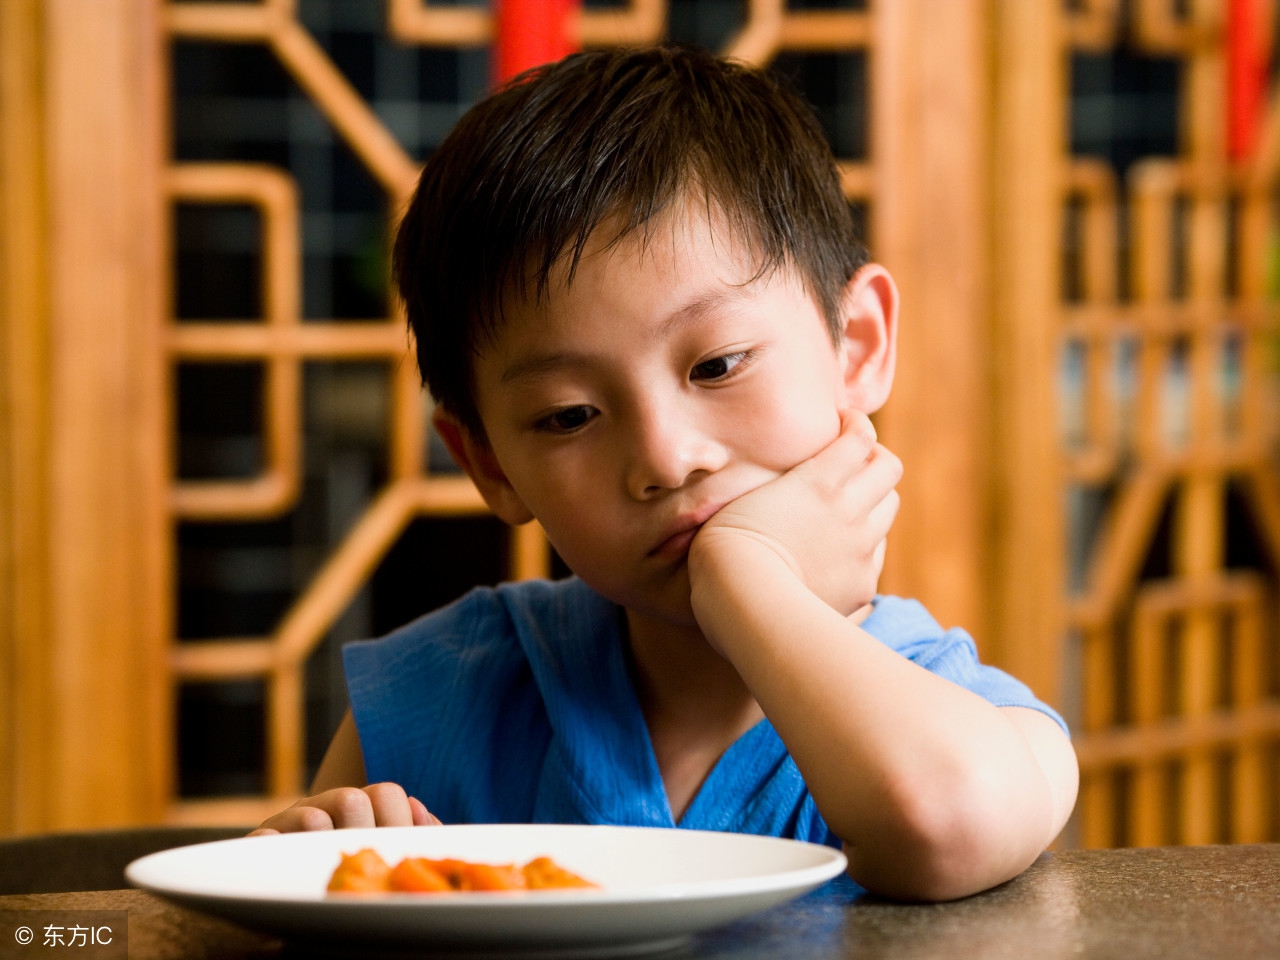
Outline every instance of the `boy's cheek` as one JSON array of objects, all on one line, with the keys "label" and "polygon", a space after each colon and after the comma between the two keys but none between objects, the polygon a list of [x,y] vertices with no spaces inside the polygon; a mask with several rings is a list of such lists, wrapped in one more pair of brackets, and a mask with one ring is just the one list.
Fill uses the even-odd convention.
[{"label": "boy's cheek", "polygon": [[810,416],[807,422],[800,420],[777,431],[773,437],[762,438],[757,449],[778,451],[778,456],[771,465],[775,477],[781,475],[818,455],[840,436],[841,428],[841,416],[837,409],[830,407],[825,416],[819,417]]},{"label": "boy's cheek", "polygon": [[785,476],[790,470],[806,461],[807,457],[792,463],[788,463],[765,469],[759,469],[753,472],[749,480],[742,484],[740,488],[729,496],[721,510],[738,503],[749,496]]}]

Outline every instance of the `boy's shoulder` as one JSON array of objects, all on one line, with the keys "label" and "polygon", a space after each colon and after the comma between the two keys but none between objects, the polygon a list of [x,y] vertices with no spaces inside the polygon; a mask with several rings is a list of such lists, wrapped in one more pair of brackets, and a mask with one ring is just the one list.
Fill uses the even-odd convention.
[{"label": "boy's shoulder", "polygon": [[398,781],[448,822],[526,822],[533,808],[543,759],[554,736],[563,744],[594,733],[599,718],[623,710],[629,681],[614,606],[578,581],[534,581],[479,588],[381,638],[344,645],[343,661],[348,691],[369,779]]},{"label": "boy's shoulder", "polygon": [[958,680],[953,674],[966,673],[973,669],[991,669],[980,664],[976,642],[967,631],[959,627],[944,628],[918,600],[888,595],[878,595],[875,600],[873,611],[861,624],[862,629],[896,652],[931,671]]},{"label": "boy's shoulder", "polygon": [[472,661],[529,652],[531,646],[542,652],[549,648],[597,642],[600,631],[613,621],[614,607],[575,576],[560,580],[530,580],[476,588],[441,608],[427,613],[381,637],[346,644],[343,659],[349,662],[371,658],[379,661],[385,670],[402,658],[434,659],[463,657]]},{"label": "boy's shoulder", "polygon": [[975,641],[967,631],[959,628],[943,628],[919,601],[892,596],[877,596],[873,611],[861,625],[863,630],[916,664],[977,694],[997,706],[1027,707],[1046,713],[1066,731],[1068,727],[1061,715],[1038,699],[1026,685],[1002,670],[981,662]]},{"label": "boy's shoulder", "polygon": [[[876,596],[871,612],[861,625],[863,629],[887,645],[909,656],[909,650],[921,644],[932,644],[950,632],[942,627],[919,600],[884,594]],[[962,630],[955,633],[968,637]]]}]

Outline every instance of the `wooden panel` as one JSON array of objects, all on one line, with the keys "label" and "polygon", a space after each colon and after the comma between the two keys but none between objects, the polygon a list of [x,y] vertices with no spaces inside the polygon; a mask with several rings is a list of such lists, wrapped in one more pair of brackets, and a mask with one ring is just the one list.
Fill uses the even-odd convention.
[{"label": "wooden panel", "polygon": [[50,602],[47,593],[47,544],[42,535],[48,519],[48,391],[43,372],[47,364],[47,287],[46,283],[41,60],[41,3],[37,0],[20,0],[0,5],[0,459],[0,781],[0,833],[38,830],[51,781],[46,772],[44,743],[24,718],[39,717],[49,710],[49,659],[41,654],[41,640],[49,635]]},{"label": "wooden panel", "polygon": [[991,458],[988,422],[990,361],[986,325],[989,306],[985,240],[989,227],[986,186],[990,128],[987,109],[985,3],[960,0],[944,3],[906,0],[876,5],[871,85],[872,145],[875,180],[871,227],[873,254],[894,273],[903,297],[897,378],[892,397],[878,420],[883,441],[903,459],[907,469],[901,486],[902,508],[890,538],[882,589],[920,598],[944,624],[965,626],[978,638],[987,654],[1003,659],[1004,648],[986,649],[991,629],[987,536]]},{"label": "wooden panel", "polygon": [[729,40],[723,51],[724,55],[758,64],[766,64],[783,50],[830,51],[844,51],[865,47],[872,42],[871,16],[860,11],[788,10],[785,0],[748,0],[746,21],[736,35]]},{"label": "wooden panel", "polygon": [[[485,505],[465,477],[431,475],[423,456],[426,417],[415,365],[399,315],[359,322],[303,322],[301,314],[301,221],[294,180],[285,170],[235,163],[171,163],[166,170],[167,202],[190,204],[248,204],[256,208],[263,224],[262,279],[263,321],[229,318],[205,324],[165,323],[162,369],[170,373],[178,362],[258,361],[265,369],[263,407],[265,466],[256,476],[236,481],[168,481],[166,543],[180,518],[212,522],[277,517],[297,506],[302,480],[301,369],[311,359],[381,360],[391,372],[388,408],[389,480],[267,637],[217,637],[190,647],[171,637],[169,655],[176,683],[259,678],[266,686],[265,744],[267,797],[172,802],[168,818],[184,823],[246,817],[246,812],[278,809],[300,794],[304,785],[304,669],[308,659],[414,517],[483,514]],[[416,180],[416,165],[300,21],[294,5],[273,0],[261,5],[237,7],[219,3],[172,3],[162,6],[166,37],[262,43],[304,92],[387,195],[387,210],[397,210]],[[464,42],[455,29],[488,28],[487,19],[472,11],[446,11],[394,2],[387,8],[392,31],[416,42]],[[531,525],[511,533],[511,578],[546,575],[549,565],[548,548],[540,527]],[[637,3],[632,11],[650,17],[652,3]]]},{"label": "wooden panel", "polygon": [[1058,345],[1053,324],[1060,281],[1058,252],[1060,232],[1059,192],[1063,166],[1066,85],[1065,64],[1059,51],[1063,27],[1060,4],[1050,0],[1009,0],[996,4],[995,133],[992,146],[994,243],[992,262],[992,330],[989,343],[993,391],[991,464],[994,472],[991,517],[994,555],[988,578],[975,589],[993,599],[994,658],[1050,702],[1061,706],[1063,664],[1061,594],[1064,578],[1064,548],[1059,453],[1052,427],[1057,422],[1054,370]]},{"label": "wooden panel", "polygon": [[[22,409],[5,445],[23,464],[14,468],[15,552],[13,657],[12,770],[4,779],[17,785],[7,826],[16,831],[143,822],[159,817],[168,791],[168,696],[163,611],[167,587],[162,517],[155,508],[164,485],[162,385],[158,355],[158,291],[150,278],[159,275],[159,76],[153,5],[143,0],[118,0],[91,5],[57,1],[6,9],[17,21],[6,21],[5,40],[27,48],[14,62],[26,65],[25,118],[25,136],[37,136],[43,173],[20,169],[14,188],[22,190],[30,221],[15,238],[29,277],[15,293],[5,332],[23,342],[13,357]],[[6,207],[6,231],[16,223]]]},{"label": "wooden panel", "polygon": [[[1138,0],[1125,30],[1118,29],[1119,8],[1092,7],[1093,28],[1069,31],[1066,42],[1100,48],[1127,41],[1132,55],[1157,55],[1180,60],[1178,155],[1141,160],[1116,184],[1092,161],[1076,161],[1062,188],[1085,216],[1079,300],[1059,308],[1064,346],[1085,353],[1080,388],[1087,406],[1077,435],[1066,442],[1066,478],[1081,489],[1109,490],[1098,532],[1089,546],[1085,583],[1070,605],[1070,622],[1081,638],[1081,734],[1076,740],[1083,776],[1078,836],[1085,845],[1194,843],[1276,839],[1279,785],[1267,761],[1280,742],[1276,668],[1280,631],[1276,607],[1280,530],[1277,525],[1276,422],[1266,411],[1275,373],[1258,360],[1277,335],[1265,272],[1272,260],[1270,199],[1275,177],[1266,147],[1256,160],[1231,165],[1226,154],[1224,3],[1210,1],[1181,5],[1165,0]],[[1257,521],[1250,537],[1262,555],[1230,557],[1243,535],[1228,522],[1231,508]],[[1122,298],[1114,279],[1121,250],[1129,288]],[[1112,19],[1110,28],[1096,29],[1100,17]]]},{"label": "wooden panel", "polygon": [[[422,0],[388,0],[389,27],[391,35],[403,43],[467,47],[483,46],[491,41],[494,29],[493,15],[489,10],[445,3],[435,4]],[[581,45],[585,47],[651,43],[661,39],[665,22],[666,5],[663,0],[631,0],[619,8],[582,10],[565,28],[576,34]]]},{"label": "wooden panel", "polygon": [[161,288],[150,279],[162,273],[159,245],[162,208],[159,187],[162,126],[159,56],[154,4],[148,0],[117,0],[88,7],[73,0],[47,3],[49,191],[52,389],[52,576],[58,592],[53,620],[59,708],[55,738],[63,800],[54,804],[55,823],[94,824],[156,818],[168,785],[168,698],[163,597],[168,594],[167,559],[158,495],[166,472],[163,369],[157,363]]}]

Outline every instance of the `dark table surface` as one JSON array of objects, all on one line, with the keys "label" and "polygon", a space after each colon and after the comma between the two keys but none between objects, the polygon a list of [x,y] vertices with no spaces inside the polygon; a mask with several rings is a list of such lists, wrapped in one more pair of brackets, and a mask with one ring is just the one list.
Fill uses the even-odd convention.
[{"label": "dark table surface", "polygon": [[[892,958],[898,960],[989,958],[1118,958],[1122,960],[1199,958],[1280,958],[1280,845],[1248,845],[1045,853],[1024,875],[992,891],[952,903],[929,905],[895,904],[857,895],[857,888],[843,878],[793,902],[696,937],[664,958],[768,958]],[[128,910],[128,960],[242,960],[302,958],[311,954],[280,941],[182,908],[137,889],[0,896],[0,957],[74,955],[92,960],[94,949],[38,950],[39,940],[21,951],[13,946],[14,927],[24,910]]]}]

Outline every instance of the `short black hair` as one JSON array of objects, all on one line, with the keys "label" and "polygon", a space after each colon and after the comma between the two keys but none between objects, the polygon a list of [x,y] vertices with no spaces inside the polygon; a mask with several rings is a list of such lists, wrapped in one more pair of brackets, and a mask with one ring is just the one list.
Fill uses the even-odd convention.
[{"label": "short black hair", "polygon": [[500,328],[503,302],[512,296],[545,298],[555,266],[565,261],[570,281],[589,237],[607,219],[618,228],[614,243],[684,198],[703,199],[759,257],[761,274],[785,264],[796,269],[838,337],[840,291],[868,257],[858,239],[832,151],[811,109],[797,93],[768,73],[687,45],[662,45],[649,48],[583,53],[525,72],[468,111],[425,164],[418,185],[397,232],[393,256],[394,279],[414,335],[421,376],[436,401],[477,437],[485,437],[473,394],[473,357]]}]

